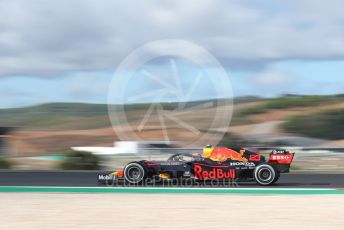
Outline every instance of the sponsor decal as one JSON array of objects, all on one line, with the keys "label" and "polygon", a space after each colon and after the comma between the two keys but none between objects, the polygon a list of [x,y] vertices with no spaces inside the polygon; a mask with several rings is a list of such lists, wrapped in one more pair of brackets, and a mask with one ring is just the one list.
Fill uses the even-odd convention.
[{"label": "sponsor decal", "polygon": [[237,161],[245,162],[249,161],[242,155],[244,154],[246,150],[243,149],[239,151],[241,152],[236,152],[235,150],[227,148],[212,148],[210,154],[209,159],[210,159],[217,162],[223,162],[229,159]]},{"label": "sponsor decal", "polygon": [[182,162],[177,162],[171,161],[169,162],[160,162],[159,165],[164,166],[177,166],[185,164]]},{"label": "sponsor decal", "polygon": [[144,165],[150,167],[161,166],[175,166],[182,165],[185,163],[181,162],[174,161],[160,162],[156,162],[152,161],[152,162],[147,161],[143,163],[146,164]]},{"label": "sponsor decal", "polygon": [[155,167],[153,166],[157,166],[161,165],[158,163],[145,161],[144,164],[146,166],[153,167],[151,166]]},{"label": "sponsor decal", "polygon": [[260,161],[261,159],[261,155],[257,155],[259,154],[255,155],[250,155],[249,160],[250,161]]},{"label": "sponsor decal", "polygon": [[189,171],[185,171],[183,175],[186,177],[187,177],[191,176],[191,172]]},{"label": "sponsor decal", "polygon": [[235,177],[235,170],[228,167],[227,168],[219,167],[213,166],[215,167],[206,167],[196,164],[194,166],[194,175],[199,179],[234,179]]},{"label": "sponsor decal", "polygon": [[281,154],[288,153],[288,151],[284,150],[273,150],[272,153],[275,154]]},{"label": "sponsor decal", "polygon": [[230,165],[233,166],[242,166],[249,167],[253,167],[256,165],[252,162],[231,162]]},{"label": "sponsor decal", "polygon": [[98,175],[98,180],[111,180],[115,178],[115,176],[113,175]]},{"label": "sponsor decal", "polygon": [[273,160],[288,160],[292,157],[289,155],[272,155],[271,158]]},{"label": "sponsor decal", "polygon": [[274,163],[285,164],[290,164],[293,158],[293,154],[272,154],[270,155],[270,159],[269,161]]}]

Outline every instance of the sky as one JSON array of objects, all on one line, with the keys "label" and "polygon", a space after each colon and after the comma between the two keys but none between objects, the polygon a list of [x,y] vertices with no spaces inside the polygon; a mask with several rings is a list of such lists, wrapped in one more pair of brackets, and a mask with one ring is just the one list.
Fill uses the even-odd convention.
[{"label": "sky", "polygon": [[[73,102],[106,103],[110,83],[116,70],[122,61],[136,49],[149,42],[165,39],[181,39],[195,44],[205,49],[222,65],[230,80],[234,96],[255,95],[265,97],[275,97],[286,93],[301,94],[329,94],[344,93],[344,13],[344,2],[339,0],[319,1],[301,0],[279,1],[238,0],[230,1],[199,0],[181,1],[117,1],[103,0],[99,1],[85,0],[68,1],[64,0],[48,2],[35,0],[0,0],[0,108],[18,107],[51,102]],[[196,65],[177,62],[178,73],[186,79],[197,79],[198,70]],[[208,81],[201,81],[192,99],[200,99],[212,96]],[[132,88],[127,90],[132,94],[139,94],[150,89],[145,77],[131,83]],[[156,63],[146,65],[158,73],[167,75],[168,65]],[[186,80],[181,83],[183,88],[188,88],[193,84],[191,80]],[[159,51],[160,47],[154,47]]]}]

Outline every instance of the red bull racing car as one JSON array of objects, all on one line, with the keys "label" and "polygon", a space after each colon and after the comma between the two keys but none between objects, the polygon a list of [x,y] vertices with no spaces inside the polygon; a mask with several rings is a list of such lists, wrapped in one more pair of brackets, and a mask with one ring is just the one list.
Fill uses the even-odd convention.
[{"label": "red bull racing car", "polygon": [[265,186],[274,184],[279,178],[281,173],[288,173],[294,154],[284,150],[273,150],[270,154],[268,159],[262,155],[240,148],[229,148],[219,147],[213,148],[211,147],[204,149],[203,155],[191,154],[174,154],[164,161],[151,161],[145,160],[128,163],[123,170],[99,174],[97,179],[101,183],[115,182],[122,181],[128,184],[143,184],[147,181],[157,180],[161,181],[176,180],[181,180],[205,181],[214,180],[223,181],[227,180],[244,181],[255,181],[260,185]]}]

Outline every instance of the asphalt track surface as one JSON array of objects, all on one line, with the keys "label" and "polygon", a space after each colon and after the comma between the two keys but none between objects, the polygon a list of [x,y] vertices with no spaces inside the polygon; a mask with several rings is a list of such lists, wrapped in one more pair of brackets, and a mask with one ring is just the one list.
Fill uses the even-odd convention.
[{"label": "asphalt track surface", "polygon": [[[0,186],[51,186],[74,187],[99,187],[97,180],[98,172],[82,172],[58,171],[60,172],[52,171],[4,171],[0,173]],[[270,188],[327,188],[344,188],[344,174],[324,174],[314,173],[310,174],[302,173],[290,173],[288,174],[282,174],[278,182],[274,185],[269,187]],[[260,187],[254,182],[244,182],[238,183],[238,187],[247,188],[256,188]]]}]

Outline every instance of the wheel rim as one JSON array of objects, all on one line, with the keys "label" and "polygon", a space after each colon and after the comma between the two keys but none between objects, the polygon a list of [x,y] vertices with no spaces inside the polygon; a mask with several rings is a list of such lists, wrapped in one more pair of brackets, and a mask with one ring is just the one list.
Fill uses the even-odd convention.
[{"label": "wheel rim", "polygon": [[260,171],[259,176],[261,180],[266,181],[270,179],[271,177],[271,171],[267,169],[263,169],[261,170]]},{"label": "wheel rim", "polygon": [[263,185],[267,185],[273,182],[276,175],[273,169],[268,166],[263,166],[258,168],[257,167],[256,175],[256,179],[259,183]]},{"label": "wheel rim", "polygon": [[128,170],[128,174],[129,178],[133,180],[137,180],[141,177],[141,173],[140,169],[136,167],[133,167]]},{"label": "wheel rim", "polygon": [[143,180],[144,176],[144,170],[141,165],[134,163],[127,165],[127,166],[125,170],[125,178],[128,182],[133,183],[139,183]]}]

